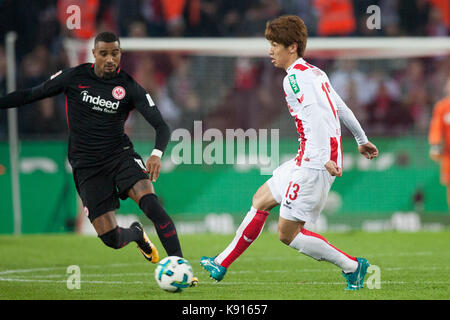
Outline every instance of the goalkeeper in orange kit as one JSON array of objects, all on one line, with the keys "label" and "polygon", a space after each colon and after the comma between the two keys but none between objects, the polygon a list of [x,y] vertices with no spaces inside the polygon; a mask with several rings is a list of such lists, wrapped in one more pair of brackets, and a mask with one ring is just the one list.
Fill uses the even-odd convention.
[{"label": "goalkeeper in orange kit", "polygon": [[445,92],[446,96],[444,98],[437,102],[434,108],[430,125],[428,138],[430,146],[429,156],[435,161],[440,163],[441,167],[441,174],[440,181],[447,189],[447,201],[449,209],[450,207],[450,77],[446,81]]}]

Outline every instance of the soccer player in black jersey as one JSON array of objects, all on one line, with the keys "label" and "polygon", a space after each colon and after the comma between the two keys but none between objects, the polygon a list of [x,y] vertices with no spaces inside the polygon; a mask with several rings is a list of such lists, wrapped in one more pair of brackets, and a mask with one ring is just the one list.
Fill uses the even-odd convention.
[{"label": "soccer player in black jersey", "polygon": [[[154,263],[159,261],[158,251],[148,238],[139,222],[134,222],[128,229],[116,225],[115,210],[120,207],[119,200],[129,197],[134,200],[149,219],[153,222],[159,237],[168,255],[183,256],[174,223],[161,205],[156,195],[152,184],[159,176],[161,165],[161,157],[168,143],[170,132],[168,127],[151,97],[134,79],[119,67],[122,52],[119,39],[114,33],[104,32],[97,35],[93,51],[95,64],[88,63],[56,73],[49,80],[33,88],[13,92],[0,99],[0,108],[18,107],[42,99],[59,94],[64,92],[66,104],[66,117],[69,134],[68,158],[73,170],[73,175],[77,191],[83,203],[84,210],[102,241],[108,246],[118,250],[132,241],[136,242],[139,249],[146,259]],[[140,156],[134,151],[133,145],[124,131],[124,124],[129,113],[133,108],[137,109],[154,128],[156,132],[155,146],[145,166]]]}]

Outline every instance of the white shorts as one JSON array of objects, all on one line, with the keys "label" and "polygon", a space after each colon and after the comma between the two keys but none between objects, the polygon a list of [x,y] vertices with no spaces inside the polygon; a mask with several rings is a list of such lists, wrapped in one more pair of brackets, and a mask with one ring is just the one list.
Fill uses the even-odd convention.
[{"label": "white shorts", "polygon": [[280,205],[280,217],[293,221],[301,221],[315,223],[319,217],[322,210],[325,205],[329,191],[336,177],[331,176],[327,170],[321,170],[297,166],[294,159],[284,163],[273,172],[273,176],[267,181],[269,187],[274,198]]}]

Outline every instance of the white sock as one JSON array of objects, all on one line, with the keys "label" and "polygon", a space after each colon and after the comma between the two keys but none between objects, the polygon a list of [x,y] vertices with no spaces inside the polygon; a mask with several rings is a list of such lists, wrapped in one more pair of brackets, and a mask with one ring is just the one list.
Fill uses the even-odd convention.
[{"label": "white sock", "polygon": [[306,255],[311,257],[319,261],[324,260],[332,263],[341,268],[346,273],[350,273],[356,271],[358,264],[356,258],[350,256],[331,245],[325,238],[317,234],[303,228],[299,234],[294,239],[289,245],[291,247]]}]

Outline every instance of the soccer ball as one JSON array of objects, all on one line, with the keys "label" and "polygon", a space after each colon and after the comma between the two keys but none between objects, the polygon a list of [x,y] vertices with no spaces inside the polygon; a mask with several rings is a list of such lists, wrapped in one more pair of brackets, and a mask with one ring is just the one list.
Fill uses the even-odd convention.
[{"label": "soccer ball", "polygon": [[155,270],[155,278],[157,283],[160,288],[166,291],[173,292],[179,292],[183,289],[189,287],[192,281],[193,277],[193,272],[192,268],[190,264],[186,259],[176,256],[170,256],[161,260],[158,264]]}]

